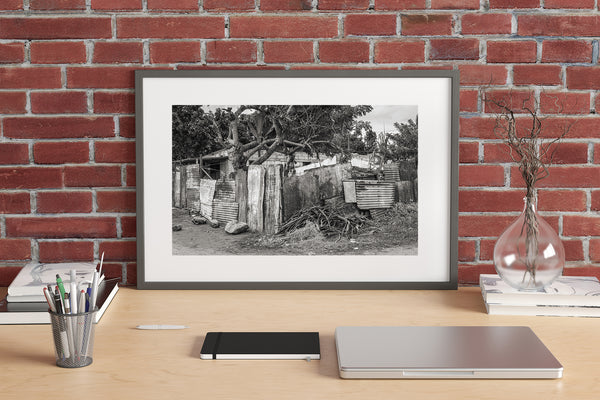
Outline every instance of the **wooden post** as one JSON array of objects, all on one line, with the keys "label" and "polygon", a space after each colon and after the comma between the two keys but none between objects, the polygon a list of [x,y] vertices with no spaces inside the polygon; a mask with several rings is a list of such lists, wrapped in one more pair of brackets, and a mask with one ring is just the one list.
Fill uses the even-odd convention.
[{"label": "wooden post", "polygon": [[248,202],[247,223],[251,231],[263,232],[264,227],[263,207],[264,191],[265,186],[264,181],[265,172],[263,167],[259,165],[251,165],[248,169],[248,177],[247,181],[248,187]]},{"label": "wooden post", "polygon": [[278,231],[282,221],[282,170],[281,165],[270,165],[266,167],[265,176],[264,205],[264,231],[270,234],[274,234]]},{"label": "wooden post", "polygon": [[235,201],[239,204],[238,217],[238,222],[247,222],[248,196],[248,176],[247,171],[240,169],[236,171],[235,180]]}]

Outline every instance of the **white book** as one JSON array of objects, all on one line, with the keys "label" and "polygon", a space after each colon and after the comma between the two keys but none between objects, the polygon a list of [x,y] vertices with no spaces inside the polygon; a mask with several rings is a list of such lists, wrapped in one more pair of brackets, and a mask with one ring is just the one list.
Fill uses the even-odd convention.
[{"label": "white book", "polygon": [[510,286],[501,279],[498,275],[486,274],[480,275],[480,286],[483,298],[486,303],[499,305],[524,306],[570,306],[593,307],[600,307],[600,283],[596,277],[564,276],[560,277],[549,286],[542,291],[533,292],[531,291],[520,291]]},{"label": "white book", "polygon": [[600,317],[600,307],[570,306],[540,305],[536,306],[508,305],[504,304],[486,303],[486,308],[489,315],[504,315],[527,316],[557,316],[580,317]]},{"label": "white book", "polygon": [[77,282],[91,282],[93,277],[93,273],[96,269],[96,263],[45,263],[31,262],[24,266],[15,278],[8,288],[8,295],[11,302],[16,301],[15,297],[20,296],[41,296],[39,301],[44,301],[43,288],[49,284],[54,288],[56,285],[56,274],[59,274],[64,284],[67,285],[70,283],[70,270],[77,270]]}]

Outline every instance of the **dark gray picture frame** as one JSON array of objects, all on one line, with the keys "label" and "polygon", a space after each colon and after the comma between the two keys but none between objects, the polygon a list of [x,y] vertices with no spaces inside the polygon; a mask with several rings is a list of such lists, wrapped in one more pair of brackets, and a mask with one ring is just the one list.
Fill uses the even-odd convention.
[{"label": "dark gray picture frame", "polygon": [[[459,103],[459,71],[434,70],[420,71],[155,71],[140,70],[135,72],[136,115],[136,182],[137,206],[137,289],[456,289],[458,284],[458,127]],[[195,274],[189,279],[173,279],[153,278],[153,271],[149,268],[167,268],[172,271],[178,267],[177,260],[173,259],[167,265],[157,266],[153,254],[156,241],[149,243],[146,236],[148,232],[154,232],[153,222],[154,216],[147,209],[148,186],[154,184],[145,179],[144,171],[150,164],[150,156],[145,146],[152,138],[147,136],[144,124],[152,124],[144,118],[151,117],[145,108],[144,96],[147,80],[183,80],[191,78],[217,79],[254,79],[258,78],[272,80],[284,78],[293,79],[317,78],[322,79],[324,83],[341,78],[374,80],[382,78],[411,80],[428,79],[448,81],[449,86],[447,102],[449,118],[448,122],[450,135],[448,165],[436,166],[449,172],[448,177],[449,181],[447,197],[439,199],[439,207],[448,209],[447,225],[439,227],[444,231],[447,242],[440,247],[447,248],[447,278],[442,280],[372,281],[339,281],[301,280],[270,281],[240,280],[233,276],[225,280],[203,281],[200,276]],[[232,98],[231,104],[239,104]]]}]

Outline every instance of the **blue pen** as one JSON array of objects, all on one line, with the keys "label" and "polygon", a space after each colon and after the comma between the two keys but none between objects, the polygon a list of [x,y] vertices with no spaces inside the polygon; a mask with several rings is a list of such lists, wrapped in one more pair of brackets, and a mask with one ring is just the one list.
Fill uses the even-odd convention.
[{"label": "blue pen", "polygon": [[85,312],[89,312],[90,308],[91,291],[91,287],[88,287],[86,293],[86,305]]}]

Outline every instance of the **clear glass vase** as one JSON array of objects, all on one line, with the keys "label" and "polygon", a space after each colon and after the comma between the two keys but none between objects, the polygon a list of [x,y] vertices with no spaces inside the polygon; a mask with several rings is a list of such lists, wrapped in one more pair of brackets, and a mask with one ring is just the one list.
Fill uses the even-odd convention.
[{"label": "clear glass vase", "polygon": [[526,197],[523,213],[501,234],[494,247],[494,262],[496,270],[501,278],[511,286],[517,289],[527,291],[538,291],[549,285],[561,275],[565,262],[565,254],[563,244],[555,231],[537,212],[534,202]]}]

